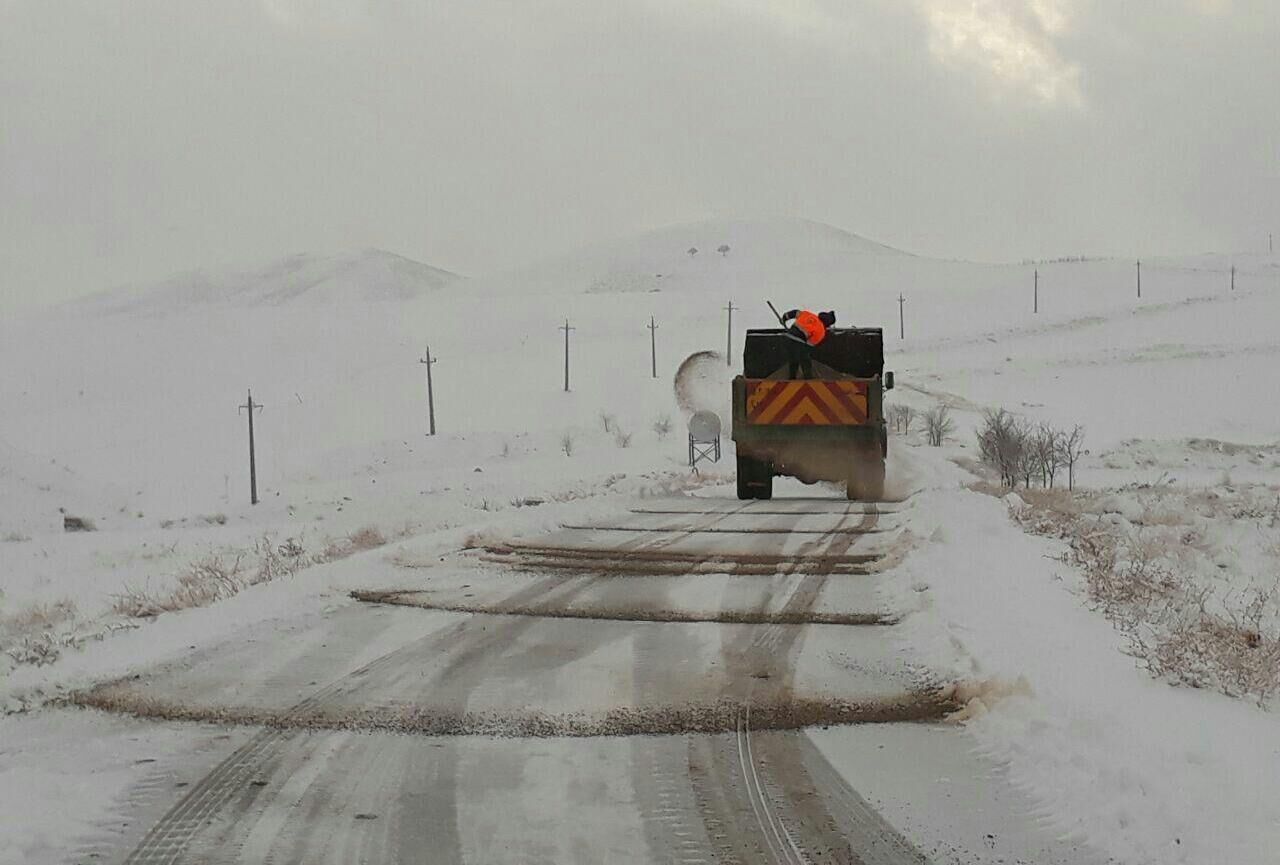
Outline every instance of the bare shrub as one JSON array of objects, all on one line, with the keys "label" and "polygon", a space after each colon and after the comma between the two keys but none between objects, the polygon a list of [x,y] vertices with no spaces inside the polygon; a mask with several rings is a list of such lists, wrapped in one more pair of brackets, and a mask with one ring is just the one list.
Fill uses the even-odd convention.
[{"label": "bare shrub", "polygon": [[1061,465],[1066,467],[1068,474],[1068,490],[1074,490],[1075,468],[1084,450],[1083,446],[1085,435],[1084,428],[1077,424],[1068,433],[1061,433],[1058,442],[1058,456]]},{"label": "bare shrub", "polygon": [[1069,491],[1074,489],[1075,467],[1083,451],[1084,431],[1078,424],[1069,432],[1059,431],[1047,423],[1033,424],[1002,409],[985,411],[982,424],[977,433],[980,460],[998,471],[1005,486],[1016,488],[1020,480],[1023,487],[1029,489],[1034,478],[1038,479],[1042,488],[1054,488],[1060,469],[1067,468]]},{"label": "bare shrub", "polygon": [[1030,489],[1032,478],[1039,473],[1039,464],[1035,448],[1035,437],[1034,428],[1028,424],[1019,422],[1018,434],[1021,444],[1018,452],[1016,466],[1018,478],[1022,480],[1024,489]]},{"label": "bare shrub", "polygon": [[955,425],[950,416],[950,410],[948,406],[940,404],[928,410],[923,416],[923,421],[928,442],[932,446],[939,447],[954,431]]},{"label": "bare shrub", "polygon": [[613,433],[617,426],[616,417],[614,415],[601,411],[599,414],[599,418],[602,424],[603,430],[606,433]]},{"label": "bare shrub", "polygon": [[652,428],[659,438],[663,439],[670,434],[672,427],[671,418],[667,415],[663,413],[654,423]]},{"label": "bare shrub", "polygon": [[562,437],[560,443],[561,449],[567,457],[571,457],[573,453],[575,443],[572,434],[566,432]]},{"label": "bare shrub", "polygon": [[1062,457],[1060,440],[1063,435],[1046,423],[1041,423],[1029,432],[1028,441],[1029,449],[1033,455],[1035,467],[1039,474],[1042,488],[1052,488],[1058,471],[1062,464]]},{"label": "bare shrub", "polygon": [[894,404],[889,407],[888,418],[895,431],[904,435],[909,434],[911,425],[916,416],[916,412],[911,406],[903,404]]},{"label": "bare shrub", "polygon": [[203,515],[198,518],[207,525],[217,525],[221,526],[227,524],[227,518],[225,514],[221,513],[215,514]]},{"label": "bare shrub", "polygon": [[982,425],[976,434],[981,461],[997,469],[1005,486],[1016,487],[1018,472],[1025,443],[1018,419],[1004,409],[990,409],[984,412]]},{"label": "bare shrub", "polygon": [[31,540],[29,536],[16,531],[12,531],[5,534],[0,540],[7,543],[19,543]]},{"label": "bare shrub", "polygon": [[618,448],[625,449],[630,447],[632,439],[632,434],[625,432],[619,428],[617,428],[614,435],[615,443]]},{"label": "bare shrub", "polygon": [[511,449],[509,441],[504,440],[502,446],[500,453],[500,456],[504,458],[509,458],[511,451]]}]

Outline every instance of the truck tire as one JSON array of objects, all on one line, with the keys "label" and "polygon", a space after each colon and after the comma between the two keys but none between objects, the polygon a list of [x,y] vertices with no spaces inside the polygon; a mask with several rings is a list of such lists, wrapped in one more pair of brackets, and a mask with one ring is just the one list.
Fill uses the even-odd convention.
[{"label": "truck tire", "polygon": [[747,457],[737,456],[737,463],[736,477],[737,485],[737,496],[739,500],[749,500],[755,497],[753,485],[755,470],[755,461]]},{"label": "truck tire", "polygon": [[737,456],[737,495],[740,500],[759,499],[770,499],[772,495],[772,465],[749,457]]},{"label": "truck tire", "polygon": [[771,463],[765,463],[761,462],[757,463],[758,469],[757,481],[758,485],[755,489],[755,498],[762,500],[771,500],[772,496],[773,466]]},{"label": "truck tire", "polygon": [[855,453],[851,460],[847,485],[847,499],[851,501],[877,502],[883,500],[885,477],[885,461],[878,448],[873,451],[862,451]]}]

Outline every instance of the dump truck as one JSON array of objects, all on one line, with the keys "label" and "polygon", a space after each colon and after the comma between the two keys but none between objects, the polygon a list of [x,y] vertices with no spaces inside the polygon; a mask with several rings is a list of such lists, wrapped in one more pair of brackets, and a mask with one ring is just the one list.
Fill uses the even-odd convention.
[{"label": "dump truck", "polygon": [[845,483],[849,500],[876,501],[883,498],[888,439],[883,407],[884,392],[893,388],[893,372],[884,370],[883,337],[881,328],[832,328],[820,344],[812,349],[813,378],[795,379],[789,378],[789,335],[783,328],[747,330],[743,353],[743,372],[732,381],[732,436],[737,452],[737,491],[739,499],[771,499],[774,476],[792,476],[807,484],[823,481]]}]

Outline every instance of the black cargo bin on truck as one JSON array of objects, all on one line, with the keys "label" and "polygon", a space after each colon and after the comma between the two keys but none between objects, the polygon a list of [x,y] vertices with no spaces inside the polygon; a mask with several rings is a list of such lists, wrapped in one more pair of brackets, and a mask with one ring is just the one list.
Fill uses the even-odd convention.
[{"label": "black cargo bin on truck", "polygon": [[789,337],[783,329],[748,330],[744,345],[744,372],[733,380],[732,436],[737,449],[737,489],[739,499],[771,498],[773,476],[793,476],[804,482],[830,481],[846,483],[848,499],[875,501],[883,497],[888,440],[883,408],[883,393],[893,387],[893,372],[884,372],[882,331],[878,328],[833,328],[812,352],[814,379],[788,378]]}]

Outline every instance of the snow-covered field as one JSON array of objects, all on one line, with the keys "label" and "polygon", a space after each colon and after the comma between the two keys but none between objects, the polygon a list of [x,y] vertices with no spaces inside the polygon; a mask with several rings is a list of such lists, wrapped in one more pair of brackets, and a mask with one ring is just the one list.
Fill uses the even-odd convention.
[{"label": "snow-covered field", "polygon": [[[676,226],[504,274],[465,279],[379,251],[291,258],[234,274],[192,274],[5,322],[0,336],[0,647],[0,702],[9,711],[0,748],[0,808],[11,815],[87,763],[104,767],[76,820],[99,818],[129,778],[128,768],[82,747],[83,762],[30,756],[59,753],[57,730],[81,739],[83,723],[38,707],[63,691],[169,657],[247,624],[344,603],[349,588],[386,585],[385,556],[408,543],[421,555],[458,548],[476,532],[530,533],[619,507],[636,496],[670,493],[731,479],[732,460],[692,478],[671,375],[690,353],[726,349],[726,304],[733,301],[733,355],[745,327],[772,324],[766,303],[837,310],[843,322],[884,326],[899,402],[952,405],[959,429],[944,449],[925,448],[915,434],[894,443],[890,477],[912,490],[917,548],[890,577],[891,607],[911,609],[902,650],[942,675],[980,687],[968,729],[1057,824],[1124,862],[1267,862],[1280,845],[1280,728],[1272,711],[1207,690],[1178,689],[1139,670],[1114,626],[1088,605],[1078,573],[1059,561],[1064,542],[1023,534],[1000,499],[969,490],[974,428],[984,408],[1001,406],[1035,420],[1088,429],[1079,484],[1111,496],[1107,511],[1134,525],[1196,530],[1195,552],[1181,558],[1194,577],[1226,593],[1280,577],[1280,528],[1264,506],[1280,485],[1280,415],[1269,395],[1280,392],[1280,257],[1203,255],[1143,262],[1141,301],[1132,260],[986,265],[916,258],[817,223],[777,220]],[[194,563],[241,561],[246,575],[292,538],[300,562],[371,528],[390,545],[311,566],[205,607],[138,621],[114,611],[122,593],[167,594]],[[3,830],[0,859],[18,861],[76,825]],[[255,417],[260,505],[249,506],[246,418],[238,410],[249,389],[266,408]],[[428,437],[423,351],[431,346],[438,436]],[[571,392],[563,392],[565,319],[571,324]],[[650,316],[657,321],[658,377],[650,377]],[[96,532],[64,533],[64,515],[91,520]],[[1210,494],[1252,506],[1189,508]],[[727,401],[730,365],[705,388]],[[904,299],[906,339],[898,339],[899,295]],[[1039,313],[1032,313],[1033,272],[1039,271]]]}]

